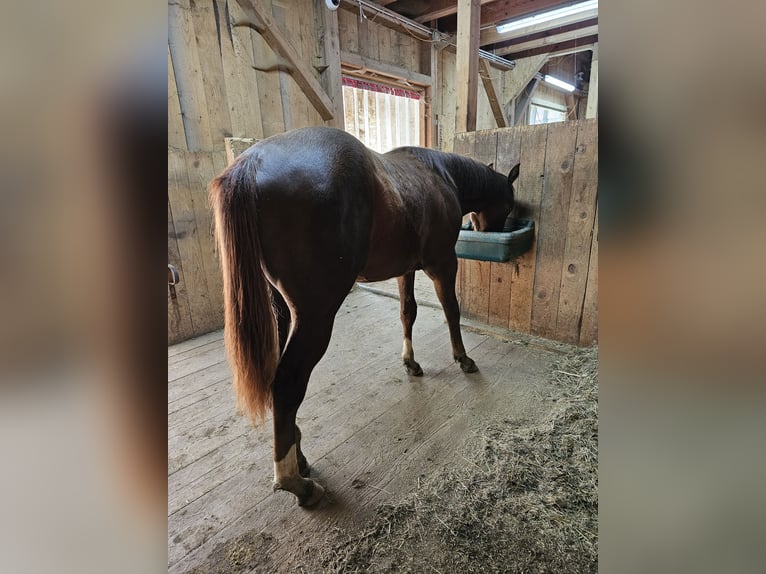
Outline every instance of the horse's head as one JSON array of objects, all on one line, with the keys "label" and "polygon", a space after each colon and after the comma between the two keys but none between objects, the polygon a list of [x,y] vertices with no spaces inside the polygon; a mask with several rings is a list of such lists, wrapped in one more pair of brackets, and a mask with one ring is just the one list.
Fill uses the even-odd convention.
[{"label": "horse's head", "polygon": [[471,212],[469,216],[474,230],[477,231],[502,231],[506,220],[513,207],[514,201],[514,194],[513,183],[519,176],[520,163],[512,168],[508,175],[507,180],[507,189],[494,200],[486,202],[480,211]]}]

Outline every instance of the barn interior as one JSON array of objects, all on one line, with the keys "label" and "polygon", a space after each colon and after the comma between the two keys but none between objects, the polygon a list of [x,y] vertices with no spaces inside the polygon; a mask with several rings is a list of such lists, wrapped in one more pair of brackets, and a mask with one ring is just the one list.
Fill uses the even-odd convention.
[{"label": "barn interior", "polygon": [[[549,0],[210,0],[174,0],[168,3],[168,261],[170,268],[168,294],[168,565],[170,572],[596,571],[596,381],[598,320],[598,2]],[[452,360],[444,317],[427,276],[417,273],[416,298],[420,305],[413,343],[426,377],[407,377],[399,357],[401,330],[395,280],[354,288],[338,314],[330,347],[311,376],[308,395],[298,415],[312,472],[327,489],[327,497],[314,512],[297,507],[291,494],[272,492],[272,434],[270,421],[254,429],[236,410],[224,345],[222,280],[207,197],[207,184],[250,144],[295,128],[324,125],[347,130],[376,152],[402,145],[420,145],[475,158],[504,173],[521,163],[516,197],[531,205],[536,234],[532,249],[512,261],[459,260],[457,287],[465,342],[481,371],[467,376]],[[507,478],[496,492],[488,488],[491,448],[518,466],[523,452],[544,466],[565,439],[571,443],[555,464],[560,477]],[[538,501],[533,509],[519,506],[521,499]],[[487,535],[499,541],[479,549]]]}]

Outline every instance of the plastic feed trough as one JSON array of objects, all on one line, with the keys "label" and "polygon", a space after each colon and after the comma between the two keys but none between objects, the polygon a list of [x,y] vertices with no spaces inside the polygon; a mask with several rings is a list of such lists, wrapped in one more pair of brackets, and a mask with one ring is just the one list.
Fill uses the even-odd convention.
[{"label": "plastic feed trough", "polygon": [[461,228],[455,249],[458,258],[497,262],[506,262],[516,258],[526,252],[531,248],[534,238],[534,221],[525,219],[512,219],[507,221],[502,232],[481,232],[473,231],[470,222],[465,223]]}]

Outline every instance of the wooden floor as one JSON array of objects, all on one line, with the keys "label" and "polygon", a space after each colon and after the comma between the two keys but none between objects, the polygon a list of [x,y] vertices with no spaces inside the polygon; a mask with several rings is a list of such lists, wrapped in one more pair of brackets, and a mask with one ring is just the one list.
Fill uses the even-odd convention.
[{"label": "wooden floor", "polygon": [[454,455],[469,434],[495,416],[529,420],[544,416],[551,405],[539,399],[546,395],[546,374],[560,354],[560,345],[535,342],[505,330],[500,338],[476,329],[462,329],[466,348],[481,372],[466,376],[452,360],[446,323],[441,310],[421,305],[414,331],[415,356],[426,372],[423,378],[408,378],[400,361],[401,335],[398,300],[354,288],[338,314],[329,349],[314,371],[298,419],[303,435],[302,448],[312,466],[312,475],[327,488],[328,496],[313,512],[298,508],[292,495],[282,492],[272,493],[272,434],[270,421],[256,430],[236,414],[221,330],[168,348],[168,556],[170,572],[184,572],[203,564],[216,546],[249,532],[262,533],[273,543],[269,551],[282,571],[290,572],[290,544],[283,543],[336,528],[351,528],[376,506],[411,490],[419,477],[460,462]]}]

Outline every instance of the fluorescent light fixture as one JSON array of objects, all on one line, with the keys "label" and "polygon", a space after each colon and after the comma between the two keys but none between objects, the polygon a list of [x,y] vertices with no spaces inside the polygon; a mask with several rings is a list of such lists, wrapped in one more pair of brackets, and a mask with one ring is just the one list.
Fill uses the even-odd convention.
[{"label": "fluorescent light fixture", "polygon": [[575,90],[575,86],[556,78],[549,75],[544,75],[544,81],[550,84],[571,92]]},{"label": "fluorescent light fixture", "polygon": [[572,5],[555,9],[501,24],[496,27],[497,32],[501,34],[529,26],[546,22],[559,18],[576,14],[598,7],[598,0],[589,0]]}]

